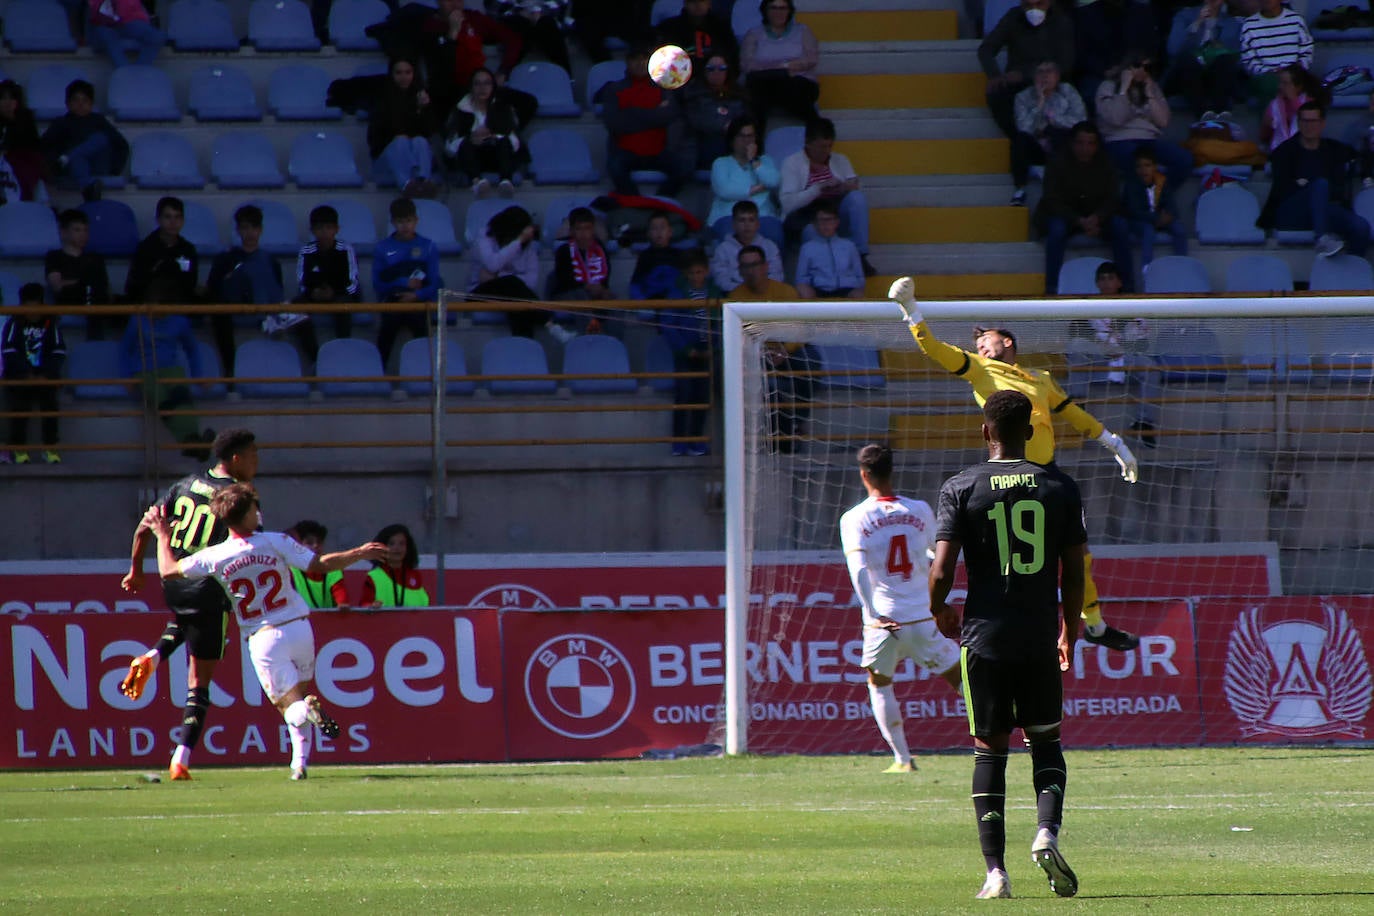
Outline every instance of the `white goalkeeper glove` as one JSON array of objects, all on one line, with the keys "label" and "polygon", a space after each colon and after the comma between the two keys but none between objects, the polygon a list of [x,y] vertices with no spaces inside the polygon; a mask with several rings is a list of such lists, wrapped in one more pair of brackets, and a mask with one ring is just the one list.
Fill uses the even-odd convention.
[{"label": "white goalkeeper glove", "polygon": [[914,280],[910,277],[903,277],[896,280],[891,284],[888,295],[894,301],[898,304],[908,325],[913,327],[924,320],[923,316],[915,299]]},{"label": "white goalkeeper glove", "polygon": [[1138,481],[1138,462],[1120,436],[1111,432],[1105,428],[1096,440],[1112,453],[1120,467],[1123,479],[1132,484]]}]

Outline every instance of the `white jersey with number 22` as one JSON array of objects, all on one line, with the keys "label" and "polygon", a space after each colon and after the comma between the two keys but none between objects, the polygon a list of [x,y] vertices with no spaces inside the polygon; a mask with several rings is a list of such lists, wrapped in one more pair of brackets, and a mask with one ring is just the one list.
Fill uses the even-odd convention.
[{"label": "white jersey with number 22", "polygon": [[884,616],[900,623],[908,623],[930,617],[928,585],[929,558],[927,551],[934,546],[935,520],[933,511],[927,502],[899,496],[870,497],[844,513],[840,522],[841,543],[849,570],[858,593],[858,570],[866,568],[872,588],[872,607],[864,607],[865,622],[872,622],[871,617]]},{"label": "white jersey with number 22", "polygon": [[276,625],[309,615],[309,606],[294,588],[290,568],[308,569],[314,555],[313,551],[281,532],[256,532],[245,538],[232,533],[226,540],[179,561],[179,570],[188,578],[213,577],[225,588],[237,618],[241,633],[245,638],[263,626]]}]

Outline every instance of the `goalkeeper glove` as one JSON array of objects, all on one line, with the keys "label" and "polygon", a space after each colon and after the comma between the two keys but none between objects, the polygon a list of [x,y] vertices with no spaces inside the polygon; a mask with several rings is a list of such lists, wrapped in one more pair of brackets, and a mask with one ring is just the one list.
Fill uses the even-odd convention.
[{"label": "goalkeeper glove", "polygon": [[1138,462],[1120,436],[1111,432],[1104,427],[1097,439],[1103,446],[1113,453],[1114,458],[1120,466],[1123,479],[1130,483],[1135,483],[1138,479]]},{"label": "goalkeeper glove", "polygon": [[903,314],[904,319],[908,325],[913,327],[923,321],[923,316],[915,300],[914,280],[910,277],[902,277],[893,282],[889,290],[889,298],[897,303]]}]

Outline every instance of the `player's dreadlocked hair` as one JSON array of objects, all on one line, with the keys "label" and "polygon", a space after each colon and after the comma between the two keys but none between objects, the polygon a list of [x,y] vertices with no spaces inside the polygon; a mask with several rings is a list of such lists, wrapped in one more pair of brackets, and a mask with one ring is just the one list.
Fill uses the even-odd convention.
[{"label": "player's dreadlocked hair", "polygon": [[871,443],[861,448],[857,455],[859,467],[874,479],[886,480],[891,477],[893,469],[893,453],[887,446],[877,443]]},{"label": "player's dreadlocked hair", "polygon": [[1032,406],[1028,396],[1018,391],[1009,389],[997,391],[987,398],[983,410],[985,421],[996,433],[996,439],[1004,444],[1012,445],[1025,442],[1026,432],[1031,423]]}]

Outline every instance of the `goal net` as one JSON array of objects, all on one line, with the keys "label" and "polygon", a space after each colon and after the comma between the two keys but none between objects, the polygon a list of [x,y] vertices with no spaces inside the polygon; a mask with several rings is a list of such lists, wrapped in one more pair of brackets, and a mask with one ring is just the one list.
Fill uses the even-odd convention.
[{"label": "goal net", "polygon": [[[1369,671],[1360,632],[1370,618],[1359,602],[1326,598],[1374,592],[1370,545],[1374,431],[1374,322],[1365,299],[1291,296],[1276,299],[971,301],[923,304],[927,320],[939,340],[973,350],[973,325],[1013,330],[1020,365],[1049,370],[1072,397],[1125,441],[1140,463],[1139,482],[1124,482],[1110,452],[1061,422],[1056,424],[1056,460],[1080,485],[1105,620],[1142,637],[1139,648],[1122,653],[1081,642],[1066,687],[1066,738],[1070,744],[1188,744],[1220,740],[1285,740],[1290,731],[1345,737],[1339,723],[1369,714]],[[860,616],[839,548],[839,515],[864,497],[854,458],[858,447],[876,440],[894,448],[896,491],[934,504],[943,480],[987,455],[970,386],[924,356],[892,303],[727,303],[724,316],[727,554],[727,673],[723,740],[730,752],[860,753],[885,749],[868,708]],[[967,746],[967,720],[960,698],[941,679],[906,662],[895,679],[912,748]],[[1336,668],[1334,647],[1352,636],[1361,647]]]}]

